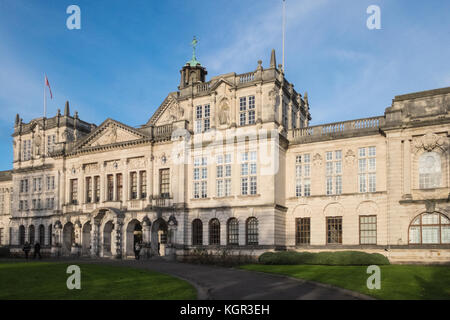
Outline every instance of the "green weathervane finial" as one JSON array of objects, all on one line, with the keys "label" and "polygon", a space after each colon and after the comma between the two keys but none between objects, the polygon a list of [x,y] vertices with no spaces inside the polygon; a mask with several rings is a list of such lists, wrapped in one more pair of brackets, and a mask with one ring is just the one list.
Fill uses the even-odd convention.
[{"label": "green weathervane finial", "polygon": [[198,65],[200,65],[200,63],[196,58],[195,52],[198,41],[194,35],[192,42],[191,43],[193,50],[192,60],[187,63],[194,67]]}]

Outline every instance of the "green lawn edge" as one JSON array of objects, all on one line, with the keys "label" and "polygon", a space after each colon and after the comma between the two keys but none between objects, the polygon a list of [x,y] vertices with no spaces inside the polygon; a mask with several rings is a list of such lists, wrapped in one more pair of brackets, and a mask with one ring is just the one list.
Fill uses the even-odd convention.
[{"label": "green lawn edge", "polygon": [[367,284],[367,279],[371,274],[367,274],[367,266],[334,266],[312,265],[269,265],[254,264],[241,266],[239,267],[245,270],[279,274],[300,279],[314,281],[327,284],[361,293],[378,299],[391,300],[450,300],[450,266],[445,266],[398,265],[390,265],[380,266],[381,274],[381,289],[368,289]]},{"label": "green lawn edge", "polygon": [[[101,264],[53,262],[0,262],[0,277],[1,281],[0,294],[0,300],[125,300],[192,300],[197,299],[197,290],[188,282],[172,276],[148,270],[124,266],[117,266]],[[81,270],[81,290],[68,290],[66,283],[69,276],[66,272],[69,265],[78,265]]]}]

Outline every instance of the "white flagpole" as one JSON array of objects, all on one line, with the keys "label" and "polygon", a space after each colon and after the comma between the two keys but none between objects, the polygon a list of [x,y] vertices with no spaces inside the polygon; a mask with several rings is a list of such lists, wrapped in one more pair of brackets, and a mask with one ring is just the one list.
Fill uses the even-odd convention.
[{"label": "white flagpole", "polygon": [[46,116],[46,79],[47,79],[45,74],[44,83],[44,119]]},{"label": "white flagpole", "polygon": [[285,15],[286,7],[285,0],[283,0],[283,12],[282,33],[282,71],[284,74],[285,70],[285,26],[286,22],[285,19]]}]

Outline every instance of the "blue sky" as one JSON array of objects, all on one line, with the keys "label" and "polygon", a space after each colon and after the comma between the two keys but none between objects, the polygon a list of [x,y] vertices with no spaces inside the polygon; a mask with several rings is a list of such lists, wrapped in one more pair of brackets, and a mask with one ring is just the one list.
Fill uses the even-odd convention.
[{"label": "blue sky", "polygon": [[[255,70],[259,59],[263,60],[263,66],[268,67],[271,48],[277,49],[277,61],[281,63],[281,0],[171,0],[161,1],[139,0],[60,0],[56,1],[20,0],[0,0],[0,154],[0,170],[10,169],[12,165],[12,133],[15,114],[19,113],[25,122],[43,115],[43,94],[44,72],[48,76],[54,96],[48,103],[48,115],[54,115],[58,108],[63,109],[65,100],[70,100],[72,114],[76,109],[83,120],[99,124],[109,117],[133,126],[145,123],[169,92],[178,90],[180,68],[191,58],[190,42],[195,34],[199,40],[197,58],[207,69],[210,76],[231,72],[242,73]],[[449,21],[450,1],[364,0],[287,0],[286,76],[298,92],[308,92],[314,124],[381,115],[390,104],[395,95],[450,86],[450,25]],[[68,30],[66,26],[66,7],[76,3],[81,9],[81,30]],[[373,4],[381,7],[381,30],[370,30],[366,28],[367,7]]]}]

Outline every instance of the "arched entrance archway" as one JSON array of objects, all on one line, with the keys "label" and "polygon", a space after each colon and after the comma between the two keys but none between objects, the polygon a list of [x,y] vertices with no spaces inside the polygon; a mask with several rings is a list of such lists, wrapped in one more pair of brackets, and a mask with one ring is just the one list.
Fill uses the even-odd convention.
[{"label": "arched entrance archway", "polygon": [[103,257],[107,257],[112,256],[112,241],[111,237],[114,226],[113,221],[111,220],[104,225],[103,232]]},{"label": "arched entrance archway", "polygon": [[75,238],[75,232],[74,225],[70,222],[69,222],[64,225],[63,232],[63,244],[62,246],[63,254],[70,254],[71,252],[72,245],[74,244]]},{"label": "arched entrance archway", "polygon": [[92,227],[90,222],[86,222],[83,227],[82,232],[82,255],[90,255],[91,253],[91,233]]},{"label": "arched entrance archway", "polygon": [[165,254],[165,249],[167,242],[167,233],[168,229],[167,222],[161,218],[159,218],[153,223],[152,227],[151,240],[151,245],[153,253],[157,255],[164,256]]},{"label": "arched entrance archway", "polygon": [[129,222],[127,227],[126,230],[126,256],[133,256],[134,254],[135,243],[142,243],[143,238],[142,237],[142,226],[141,224],[138,220],[134,219]]}]

